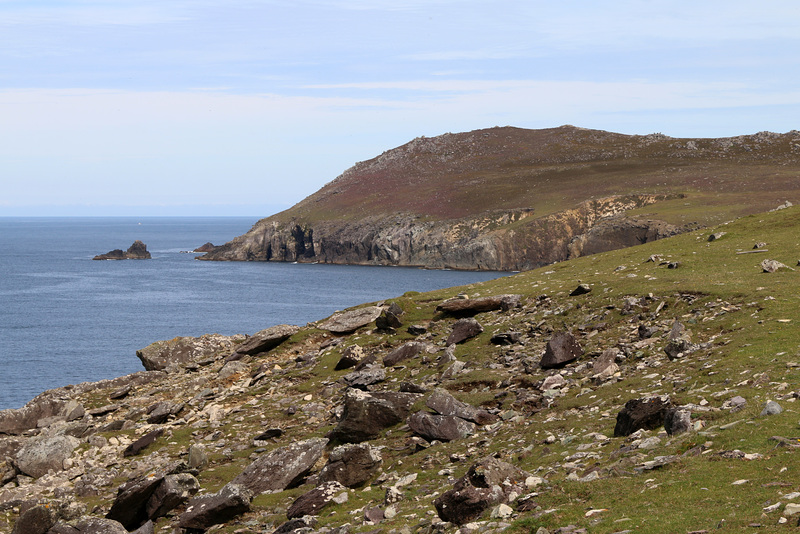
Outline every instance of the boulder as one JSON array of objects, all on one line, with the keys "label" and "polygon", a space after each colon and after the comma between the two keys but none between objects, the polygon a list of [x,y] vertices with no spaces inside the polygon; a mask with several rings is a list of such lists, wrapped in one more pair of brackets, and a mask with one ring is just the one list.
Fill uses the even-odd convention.
[{"label": "boulder", "polygon": [[180,515],[178,523],[180,528],[189,529],[205,530],[214,525],[224,523],[250,510],[250,505],[253,495],[245,486],[229,483],[221,489],[218,493],[194,498],[189,503],[185,512]]},{"label": "boulder", "polygon": [[473,318],[464,318],[455,322],[451,332],[445,344],[449,345],[461,343],[478,335],[484,331],[483,327]]},{"label": "boulder", "polygon": [[344,406],[341,418],[335,429],[331,431],[329,438],[348,443],[358,443],[377,437],[384,429],[403,422],[409,414],[411,407],[422,395],[412,393],[390,392],[375,392],[369,393],[351,388],[346,391],[344,397]]},{"label": "boulder", "polygon": [[556,332],[548,342],[546,346],[545,352],[540,361],[540,366],[544,369],[560,368],[580,357],[583,353],[581,346],[573,335],[567,332]]},{"label": "boulder", "polygon": [[760,265],[763,273],[774,273],[781,269],[790,269],[788,266],[776,260],[768,259],[764,259]]},{"label": "boulder", "polygon": [[492,335],[490,342],[496,345],[504,345],[504,346],[516,344],[522,342],[522,334],[519,332],[503,332]]},{"label": "boulder", "polygon": [[497,421],[498,417],[483,409],[478,408],[458,400],[445,390],[441,388],[436,388],[426,401],[426,405],[441,415],[448,416],[450,415],[471,421],[480,425],[492,424]]},{"label": "boulder", "polygon": [[433,440],[450,441],[458,439],[462,439],[472,434],[475,430],[475,424],[459,417],[451,415],[435,415],[422,411],[418,411],[409,417],[408,424],[412,431],[413,431],[429,441]]},{"label": "boulder", "polygon": [[390,306],[384,309],[376,320],[376,328],[383,330],[387,330],[400,328],[402,326],[402,322],[400,318],[405,313],[396,303],[392,303]]},{"label": "boulder", "polygon": [[46,534],[55,524],[57,520],[56,515],[51,507],[43,505],[36,505],[22,512],[14,525],[11,534]]},{"label": "boulder", "polygon": [[384,367],[390,367],[396,365],[401,362],[412,358],[418,355],[427,349],[430,345],[420,342],[413,341],[404,344],[391,351],[388,355],[384,357],[383,361]]},{"label": "boulder", "polygon": [[760,415],[763,416],[777,415],[783,412],[783,408],[775,401],[770,400],[765,403]]},{"label": "boulder", "polygon": [[152,520],[164,516],[170,511],[187,502],[194,495],[199,491],[200,487],[199,481],[191,474],[187,473],[179,473],[166,476],[153,493],[148,500],[145,509],[147,517]]},{"label": "boulder", "polygon": [[369,306],[358,309],[337,313],[332,316],[318,325],[319,328],[335,333],[345,334],[353,332],[358,329],[369,324],[377,319],[381,315],[383,308],[376,306]]},{"label": "boulder", "polygon": [[668,435],[675,435],[687,432],[692,429],[691,415],[691,411],[685,408],[674,407],[667,410],[664,419],[664,427]]},{"label": "boulder", "polygon": [[358,487],[370,480],[380,468],[383,462],[380,450],[368,444],[347,444],[334,448],[331,452],[327,463],[319,474],[319,480],[323,482],[337,482],[346,487]]},{"label": "boulder", "polygon": [[327,438],[313,438],[281,447],[263,455],[254,461],[228,484],[231,485],[242,486],[255,496],[267,491],[283,490],[296,485],[301,482],[321,456],[328,442]]},{"label": "boulder", "polygon": [[634,399],[627,401],[624,407],[617,415],[614,436],[627,436],[640,429],[651,430],[661,427],[664,423],[667,411],[672,408],[672,404],[669,398],[664,396],[639,399]]},{"label": "boulder", "polygon": [[128,532],[119,522],[105,518],[89,517],[84,517],[77,523],[75,527],[80,534],[128,534]]},{"label": "boulder", "polygon": [[208,334],[198,337],[177,337],[171,340],[164,340],[155,342],[136,352],[137,356],[148,371],[158,371],[180,366],[187,363],[207,358],[222,352],[230,352],[234,347],[234,341],[241,338],[237,336],[224,336],[216,334]]},{"label": "boulder", "polygon": [[358,345],[353,345],[346,348],[342,351],[342,356],[335,366],[334,370],[342,370],[351,368],[357,365],[364,357],[364,351],[362,347]]},{"label": "boulder", "polygon": [[592,369],[593,373],[592,378],[602,381],[609,378],[619,371],[619,367],[616,363],[616,359],[619,354],[619,350],[615,348],[606,349],[594,362]]},{"label": "boulder", "polygon": [[368,386],[381,382],[385,380],[386,374],[384,367],[378,364],[372,364],[360,369],[356,370],[341,377],[340,382],[352,388],[364,389]]},{"label": "boulder", "polygon": [[182,410],[184,406],[182,403],[175,403],[167,401],[160,401],[148,407],[147,412],[147,422],[150,424],[162,424],[167,422],[171,416],[177,415]]},{"label": "boulder", "polygon": [[127,529],[132,530],[142,526],[149,518],[147,512],[147,505],[150,499],[166,476],[164,472],[156,470],[122,484],[118,489],[116,498],[105,518],[118,522]]},{"label": "boulder", "polygon": [[58,435],[50,437],[43,437],[31,438],[16,454],[16,466],[23,473],[35,478],[43,476],[51,470],[58,472],[63,470],[64,460],[70,457],[80,443],[78,439],[71,436]]},{"label": "boulder", "polygon": [[129,445],[123,452],[123,457],[127,457],[137,455],[144,449],[156,441],[164,433],[164,429],[158,429],[146,434],[145,435]]},{"label": "boulder", "polygon": [[0,410],[0,434],[18,434],[27,430],[37,428],[40,420],[62,416],[67,404],[64,400],[49,397],[43,394],[30,401],[26,405],[21,408]]},{"label": "boulder", "polygon": [[346,488],[341,484],[335,481],[329,481],[322,484],[297,498],[287,510],[286,515],[288,519],[292,519],[307,516],[312,516],[319,515],[320,511],[332,501],[334,497],[342,493]]},{"label": "boulder", "polygon": [[669,335],[667,343],[664,350],[670,360],[679,359],[697,350],[699,346],[691,342],[691,334],[682,323],[676,320],[673,325]]},{"label": "boulder", "polygon": [[284,324],[275,326],[259,331],[248,338],[242,343],[236,347],[235,352],[240,354],[251,355],[267,352],[278,346],[301,329],[297,326]]},{"label": "boulder", "polygon": [[509,502],[516,496],[524,493],[525,487],[524,482],[530,475],[514,466],[500,460],[490,457],[472,465],[466,474],[455,483],[453,489],[449,490],[433,501],[440,519],[459,525],[468,523],[478,518],[483,512],[496,505]]},{"label": "boulder", "polygon": [[582,283],[577,286],[570,294],[570,296],[578,296],[582,295],[587,294],[591,292],[591,288],[588,284],[584,284]]},{"label": "boulder", "polygon": [[473,316],[480,313],[499,310],[506,311],[518,307],[521,301],[521,295],[500,295],[473,299],[465,298],[455,298],[447,300],[441,303],[436,307],[436,311],[455,316],[465,317],[469,316]]}]

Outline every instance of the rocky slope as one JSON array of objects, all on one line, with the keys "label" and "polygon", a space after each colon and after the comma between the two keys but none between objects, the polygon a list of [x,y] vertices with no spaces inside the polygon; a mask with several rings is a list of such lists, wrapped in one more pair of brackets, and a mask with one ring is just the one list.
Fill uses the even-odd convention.
[{"label": "rocky slope", "polygon": [[364,305],[303,327],[280,325],[246,336],[210,335],[156,342],[138,352],[146,371],[117,379],[47,391],[19,410],[0,411],[0,531],[21,533],[130,532],[428,532],[700,532],[718,528],[778,532],[798,523],[800,488],[793,476],[799,467],[795,400],[799,398],[797,314],[800,297],[785,288],[796,286],[798,208],[789,208],[716,228],[576,260],[475,285],[423,294],[411,292],[390,301]]},{"label": "rocky slope", "polygon": [[800,133],[762,134],[722,139],[674,139],[659,135],[632,136],[568,127],[545,130],[525,130],[507,127],[418,139],[355,166],[291,209],[262,220],[247,233],[199,258],[204,260],[277,261],[418,266],[433,268],[504,270],[525,270],[586,254],[606,251],[658,239],[692,228],[771,208],[797,195],[797,173],[800,168]]}]

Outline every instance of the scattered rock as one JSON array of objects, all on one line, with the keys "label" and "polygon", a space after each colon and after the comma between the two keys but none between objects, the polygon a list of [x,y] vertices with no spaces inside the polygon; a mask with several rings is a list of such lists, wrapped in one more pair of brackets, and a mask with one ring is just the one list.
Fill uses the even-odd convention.
[{"label": "scattered rock", "polygon": [[548,342],[546,346],[545,352],[540,361],[540,366],[544,369],[560,368],[580,357],[583,353],[583,350],[573,335],[567,332],[559,332],[554,334]]},{"label": "scattered rock", "polygon": [[335,481],[329,481],[322,484],[297,498],[287,510],[286,515],[288,519],[292,519],[308,515],[313,516],[318,515],[323,508],[332,502],[334,498],[346,489],[343,485]]},{"label": "scattered rock", "polygon": [[687,432],[692,429],[691,413],[688,409],[682,408],[671,408],[666,411],[664,419],[664,428],[669,435],[675,435]]},{"label": "scattered rock", "polygon": [[771,400],[766,402],[762,411],[760,414],[762,416],[766,416],[775,415],[779,414],[783,412],[783,408],[776,402]]},{"label": "scattered rock", "polygon": [[764,273],[774,273],[781,269],[790,269],[789,267],[782,263],[776,260],[769,259],[765,259],[760,263],[761,268]]},{"label": "scattered rock", "polygon": [[185,512],[180,515],[178,524],[181,528],[205,530],[214,525],[224,523],[250,510],[250,505],[253,495],[245,486],[229,483],[222,488],[218,493],[194,498],[189,503]]},{"label": "scattered rock", "polygon": [[448,416],[452,415],[482,425],[492,424],[498,420],[497,416],[492,414],[487,411],[459,401],[444,389],[436,388],[426,401],[426,405],[441,415]]},{"label": "scattered rock", "polygon": [[301,482],[321,456],[329,440],[324,438],[312,438],[279,448],[263,455],[254,461],[229,483],[229,485],[245,487],[253,496],[268,491],[283,490],[296,485]]},{"label": "scattered rock", "polygon": [[671,402],[668,397],[662,396],[639,399],[634,399],[627,401],[624,407],[617,415],[614,436],[627,436],[640,429],[650,430],[658,428],[664,424],[666,413],[672,406]]},{"label": "scattered rock", "polygon": [[349,311],[337,313],[332,316],[318,325],[319,328],[338,334],[344,334],[352,332],[373,322],[381,315],[383,308],[376,306],[369,306]]},{"label": "scattered rock", "polygon": [[708,242],[712,242],[717,240],[721,238],[725,235],[726,235],[726,232],[718,232],[710,235],[708,239]]},{"label": "scattered rock", "polygon": [[275,326],[259,331],[248,338],[242,343],[236,347],[235,352],[241,354],[250,355],[263,353],[271,350],[278,346],[299,331],[299,327],[292,325],[284,325]]},{"label": "scattered rock", "polygon": [[691,342],[691,334],[682,323],[676,320],[673,324],[666,346],[664,347],[664,351],[671,360],[679,359],[697,350],[699,346]]},{"label": "scattered rock", "polygon": [[347,487],[357,487],[362,485],[372,478],[380,468],[383,462],[380,450],[368,444],[347,444],[334,448],[330,453],[328,462],[319,474],[319,480],[323,482],[337,482]]},{"label": "scattered rock", "polygon": [[383,362],[384,366],[389,367],[396,365],[401,362],[412,358],[418,355],[427,349],[430,345],[420,342],[413,341],[404,344],[391,351],[388,355],[384,357]]},{"label": "scattered rock", "polygon": [[139,454],[144,449],[156,441],[164,432],[164,428],[158,429],[148,433],[128,446],[123,452],[123,457],[133,456]]},{"label": "scattered rock", "polygon": [[451,440],[462,439],[472,434],[476,428],[473,423],[452,415],[448,416],[430,414],[423,411],[418,411],[410,416],[408,423],[411,430],[428,440],[453,441]]},{"label": "scattered rock", "polygon": [[352,388],[366,389],[366,387],[384,381],[386,377],[386,371],[384,367],[376,363],[354,371],[340,378],[340,382]]},{"label": "scattered rock", "polygon": [[451,333],[446,342],[447,345],[462,343],[478,335],[484,331],[483,327],[473,318],[466,318],[456,321],[453,326]]},{"label": "scattered rock", "polygon": [[490,340],[491,343],[497,345],[511,345],[519,343],[522,341],[522,334],[519,332],[503,332],[501,333],[497,333],[492,336]]}]

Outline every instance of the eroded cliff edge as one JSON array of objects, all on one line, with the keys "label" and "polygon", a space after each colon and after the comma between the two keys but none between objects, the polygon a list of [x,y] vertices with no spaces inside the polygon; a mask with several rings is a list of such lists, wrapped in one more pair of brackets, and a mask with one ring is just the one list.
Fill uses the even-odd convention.
[{"label": "eroded cliff edge", "polygon": [[677,139],[657,134],[633,136],[566,126],[541,131],[506,127],[417,139],[356,165],[289,210],[257,222],[249,232],[199,258],[205,260],[240,261],[265,261],[409,266],[478,270],[526,270],[580,256],[648,242],[694,228],[769,209],[795,194],[800,163],[800,133],[774,134],[769,132],[723,139]]}]

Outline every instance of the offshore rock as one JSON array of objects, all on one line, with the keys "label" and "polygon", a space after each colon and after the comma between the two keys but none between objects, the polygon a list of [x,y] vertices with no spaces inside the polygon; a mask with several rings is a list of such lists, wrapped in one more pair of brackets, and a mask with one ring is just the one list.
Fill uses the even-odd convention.
[{"label": "offshore rock", "polygon": [[136,259],[151,259],[151,254],[147,251],[146,246],[142,241],[137,240],[124,252],[120,249],[112,250],[105,254],[101,254],[93,257],[93,260],[113,260]]}]

